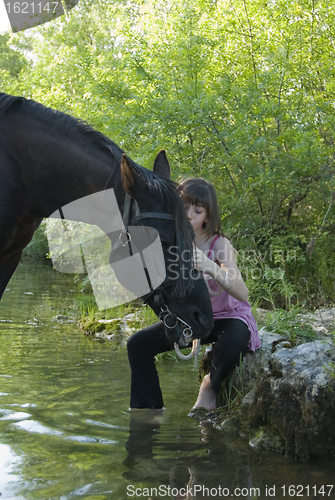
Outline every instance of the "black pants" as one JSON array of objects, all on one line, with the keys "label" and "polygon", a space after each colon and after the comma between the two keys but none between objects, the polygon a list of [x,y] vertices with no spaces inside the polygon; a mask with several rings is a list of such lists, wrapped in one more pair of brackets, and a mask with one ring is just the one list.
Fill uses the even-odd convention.
[{"label": "black pants", "polygon": [[[127,344],[128,354],[131,370],[131,394],[130,407],[135,408],[162,408],[164,405],[154,358],[159,353],[169,351],[174,349],[173,343],[166,336],[162,321],[137,332],[130,338]],[[200,344],[206,344],[214,342],[214,355],[210,372],[211,387],[215,393],[219,393],[222,382],[239,362],[246,352],[250,337],[250,332],[246,324],[238,319],[220,319],[214,321],[214,326],[208,337],[202,340]]]}]

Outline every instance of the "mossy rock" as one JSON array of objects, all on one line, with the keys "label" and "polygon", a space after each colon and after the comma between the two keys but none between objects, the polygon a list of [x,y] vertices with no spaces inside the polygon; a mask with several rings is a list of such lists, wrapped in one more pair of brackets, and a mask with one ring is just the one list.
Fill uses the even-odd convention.
[{"label": "mossy rock", "polygon": [[106,334],[119,333],[123,330],[122,329],[123,321],[120,319],[116,319],[112,321],[107,322],[107,321],[91,319],[86,321],[81,321],[80,326],[84,331],[86,335],[94,335],[97,333],[106,332]]}]

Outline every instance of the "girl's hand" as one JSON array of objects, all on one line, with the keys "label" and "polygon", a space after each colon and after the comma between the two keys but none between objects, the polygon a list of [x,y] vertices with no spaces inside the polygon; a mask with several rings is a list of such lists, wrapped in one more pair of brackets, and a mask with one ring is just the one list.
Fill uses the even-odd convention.
[{"label": "girl's hand", "polygon": [[205,254],[205,253],[194,245],[193,250],[193,259],[194,267],[198,270],[202,272],[207,272],[211,268],[212,262]]}]

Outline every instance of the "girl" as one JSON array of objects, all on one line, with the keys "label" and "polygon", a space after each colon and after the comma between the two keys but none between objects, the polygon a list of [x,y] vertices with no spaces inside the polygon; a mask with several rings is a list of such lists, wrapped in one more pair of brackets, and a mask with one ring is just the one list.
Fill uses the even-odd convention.
[{"label": "girl", "polygon": [[[209,336],[201,341],[202,345],[214,342],[214,354],[210,371],[203,379],[194,408],[203,407],[208,410],[216,408],[216,401],[222,382],[239,362],[248,349],[253,351],[260,347],[257,327],[248,300],[248,291],[237,265],[234,248],[222,232],[217,197],[214,187],[203,178],[190,178],[182,181],[179,187],[187,215],[195,233],[194,264],[197,269],[205,273],[211,298],[214,320],[214,326]],[[154,359],[155,354],[173,349],[173,343],[166,336],[162,322],[159,322],[134,334],[129,340],[127,346],[131,372],[131,408],[163,408],[163,401]]]}]

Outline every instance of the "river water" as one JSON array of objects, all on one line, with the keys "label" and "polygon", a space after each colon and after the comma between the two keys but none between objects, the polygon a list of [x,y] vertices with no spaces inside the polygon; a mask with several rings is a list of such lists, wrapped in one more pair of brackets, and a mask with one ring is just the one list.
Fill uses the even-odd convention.
[{"label": "river water", "polygon": [[128,412],[130,374],[125,350],[114,351],[109,344],[86,338],[70,318],[76,292],[72,275],[60,274],[45,265],[21,263],[6,291],[0,305],[0,499],[31,500],[58,500],[87,499],[94,500],[140,498],[150,499],[171,498],[293,498],[335,498],[334,461],[313,460],[308,463],[296,463],[274,453],[256,452],[241,438],[224,436],[206,423],[187,417],[195,398],[199,387],[192,361],[178,361],[173,357],[164,359],[158,365],[166,408],[162,415],[150,411]]}]

